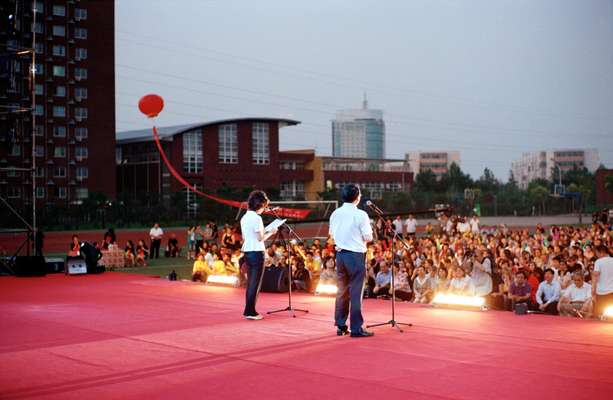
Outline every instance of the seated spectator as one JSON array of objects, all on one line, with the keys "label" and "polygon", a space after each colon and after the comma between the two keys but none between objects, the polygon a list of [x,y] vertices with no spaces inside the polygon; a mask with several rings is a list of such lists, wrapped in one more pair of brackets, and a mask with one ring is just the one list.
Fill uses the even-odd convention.
[{"label": "seated spectator", "polygon": [[132,241],[128,240],[124,249],[124,255],[125,263],[126,267],[131,267],[135,265],[136,254],[136,250],[134,245]]},{"label": "seated spectator", "polygon": [[335,260],[331,257],[327,257],[324,263],[324,268],[320,276],[320,280],[319,281],[323,284],[337,284],[337,275],[335,267]]},{"label": "seated spectator", "polygon": [[449,286],[449,293],[462,296],[475,296],[475,291],[472,279],[466,275],[464,269],[457,266],[454,271],[454,276],[451,280]]},{"label": "seated spectator", "polygon": [[179,246],[178,239],[176,238],[176,234],[172,233],[170,239],[169,237],[165,252],[165,256],[168,257],[176,257],[178,256],[180,251]]},{"label": "seated spectator", "polygon": [[68,255],[70,257],[79,257],[80,255],[80,243],[79,239],[77,235],[73,235],[71,243],[69,248]]},{"label": "seated spectator", "polygon": [[558,309],[561,316],[574,316],[582,318],[589,317],[591,316],[593,311],[592,293],[592,286],[584,282],[583,274],[579,271],[578,271],[573,274],[573,283],[566,289],[559,302]]},{"label": "seated spectator", "polygon": [[147,245],[145,244],[143,240],[139,240],[136,247],[136,263],[135,261],[136,266],[147,266],[147,262],[146,261],[149,256],[149,249]]},{"label": "seated spectator", "polygon": [[232,261],[232,258],[230,254],[226,253],[222,255],[222,260],[224,267],[224,274],[227,275],[237,275],[239,271],[239,269],[237,265]]},{"label": "seated spectator", "polygon": [[293,260],[292,277],[292,281],[295,288],[302,291],[309,292],[311,288],[311,278],[309,270],[305,266],[303,260],[294,258]]},{"label": "seated spectator", "polygon": [[379,271],[376,275],[375,280],[375,285],[372,292],[373,297],[384,296],[390,296],[391,280],[391,272],[389,267],[386,261],[381,261],[379,264]]},{"label": "seated spectator", "polygon": [[206,283],[209,275],[212,271],[207,263],[204,259],[204,255],[201,253],[199,253],[193,265],[192,274],[192,281],[198,281]]},{"label": "seated spectator", "polygon": [[404,301],[410,301],[412,296],[412,292],[409,280],[409,276],[405,266],[401,261],[397,266],[394,264],[394,275],[395,273],[394,286],[395,296],[397,300]]},{"label": "seated spectator", "polygon": [[554,272],[551,268],[545,269],[545,280],[539,284],[535,299],[539,310],[545,313],[553,315],[557,315],[558,311],[557,310],[558,303],[560,299],[561,288],[559,282],[554,279]]},{"label": "seated spectator", "polygon": [[472,270],[470,277],[474,286],[474,291],[476,296],[488,296],[492,291],[492,269],[491,260],[487,252],[479,249],[475,254],[472,266]]},{"label": "seated spectator", "polygon": [[433,291],[430,278],[426,276],[426,272],[423,266],[416,268],[417,274],[413,282],[413,289],[414,297],[413,302],[423,304],[429,304],[432,300],[434,292]]},{"label": "seated spectator", "polygon": [[443,266],[438,268],[437,275],[432,281],[432,286],[435,293],[446,293],[449,289],[449,285],[450,281],[448,278],[448,273],[447,269]]},{"label": "seated spectator", "polygon": [[505,302],[505,308],[510,311],[514,311],[517,304],[526,304],[529,309],[530,305],[531,287],[527,280],[526,275],[524,271],[518,271],[515,275],[515,279],[510,285],[507,298]]}]

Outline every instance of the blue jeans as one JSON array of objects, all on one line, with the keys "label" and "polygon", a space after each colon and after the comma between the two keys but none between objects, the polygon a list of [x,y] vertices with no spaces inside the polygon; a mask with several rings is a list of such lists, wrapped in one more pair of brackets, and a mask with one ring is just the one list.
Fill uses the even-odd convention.
[{"label": "blue jeans", "polygon": [[338,251],[336,257],[337,283],[338,289],[336,298],[335,313],[335,325],[339,327],[346,326],[347,317],[350,316],[351,332],[358,332],[362,327],[364,321],[361,311],[362,300],[365,277],[365,254],[345,251]]},{"label": "blue jeans", "polygon": [[255,308],[258,294],[262,283],[263,272],[264,252],[254,251],[244,253],[245,260],[248,268],[247,275],[246,303],[243,316],[254,316],[258,314]]}]

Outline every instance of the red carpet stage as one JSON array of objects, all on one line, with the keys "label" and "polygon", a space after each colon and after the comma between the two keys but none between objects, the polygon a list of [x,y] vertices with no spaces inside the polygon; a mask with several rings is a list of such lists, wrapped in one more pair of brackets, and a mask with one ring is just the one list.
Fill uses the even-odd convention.
[{"label": "red carpet stage", "polygon": [[[242,320],[243,291],[118,273],[108,273],[97,276],[74,276],[52,275],[42,278],[0,278],[0,399],[59,399],[333,399],[363,398],[374,399],[613,399],[613,324],[536,315],[518,316],[510,313],[457,311],[399,304],[399,321],[415,323],[403,335],[389,327],[375,328],[375,338],[354,339],[336,336],[332,324],[333,298],[296,295],[296,305],[312,310],[293,319],[286,314],[276,314],[259,321]],[[387,321],[390,301],[366,300],[364,306],[367,323]],[[259,312],[286,306],[286,294],[260,294]]]}]

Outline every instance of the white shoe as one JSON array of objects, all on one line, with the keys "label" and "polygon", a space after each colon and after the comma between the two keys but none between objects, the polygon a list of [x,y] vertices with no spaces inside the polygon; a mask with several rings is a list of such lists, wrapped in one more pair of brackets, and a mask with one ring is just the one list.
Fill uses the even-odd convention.
[{"label": "white shoe", "polygon": [[253,320],[262,320],[263,318],[263,316],[259,314],[252,316],[251,315],[245,316],[246,319]]}]

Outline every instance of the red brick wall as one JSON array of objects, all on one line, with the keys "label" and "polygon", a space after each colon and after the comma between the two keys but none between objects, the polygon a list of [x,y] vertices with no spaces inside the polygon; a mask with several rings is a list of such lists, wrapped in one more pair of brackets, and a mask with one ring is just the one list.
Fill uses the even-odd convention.
[{"label": "red brick wall", "polygon": [[596,204],[613,204],[613,193],[609,192],[605,187],[605,177],[613,175],[613,169],[601,169],[596,171],[595,179],[596,181]]}]

